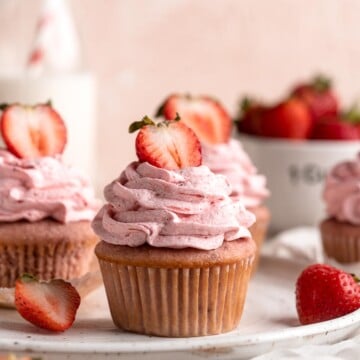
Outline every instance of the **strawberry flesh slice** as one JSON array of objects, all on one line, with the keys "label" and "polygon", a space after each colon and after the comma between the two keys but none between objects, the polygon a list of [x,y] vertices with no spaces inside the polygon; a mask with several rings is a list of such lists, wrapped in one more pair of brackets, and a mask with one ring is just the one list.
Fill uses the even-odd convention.
[{"label": "strawberry flesh slice", "polygon": [[232,126],[232,121],[229,115],[222,105],[217,101],[207,96],[199,96],[195,97],[188,95],[175,94],[169,96],[164,102],[159,109],[157,115],[162,116],[169,120],[174,119],[177,113],[181,117],[182,121],[194,131],[201,142],[208,144],[226,143],[230,138]]},{"label": "strawberry flesh slice", "polygon": [[53,156],[63,152],[67,139],[67,133],[65,125],[61,117],[50,105],[44,104],[33,106],[26,106],[15,104],[6,107],[3,112],[0,121],[0,126],[3,139],[9,151],[21,158],[33,158],[45,156]]},{"label": "strawberry flesh slice", "polygon": [[70,327],[74,322],[77,310],[80,304],[80,297],[76,289],[70,283],[60,279],[51,280],[50,282],[42,282],[29,275],[24,275],[16,281],[15,288],[15,305],[17,310],[22,317],[36,326],[45,329],[58,332],[64,331]]},{"label": "strawberry flesh slice", "polygon": [[130,125],[130,132],[140,129],[136,139],[136,152],[138,157],[141,162],[148,162],[154,166],[165,169],[172,170],[201,165],[201,146],[199,140],[195,134],[190,128],[180,121],[163,121],[156,124],[146,116],[141,122],[137,122]]}]

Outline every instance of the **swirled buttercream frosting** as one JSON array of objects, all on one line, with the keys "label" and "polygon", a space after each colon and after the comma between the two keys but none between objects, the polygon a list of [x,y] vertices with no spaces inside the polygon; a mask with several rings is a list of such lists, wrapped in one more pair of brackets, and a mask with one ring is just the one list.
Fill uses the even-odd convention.
[{"label": "swirled buttercream frosting", "polygon": [[236,199],[240,199],[247,208],[259,206],[269,194],[266,184],[266,180],[265,176],[258,174],[257,170],[244,150],[239,141],[232,139],[227,143],[222,143],[211,145],[202,144],[203,164],[208,166],[214,173],[226,176],[232,188],[231,196]]},{"label": "swirled buttercream frosting", "polygon": [[245,209],[240,201],[233,201],[229,195],[231,191],[229,184],[224,176],[213,174],[207,166],[192,167],[176,170],[168,170],[155,167],[146,162],[133,162],[123,171],[119,177],[105,187],[104,194],[107,202],[98,213],[93,222],[93,228],[96,234],[104,241],[115,245],[140,246],[146,243],[154,247],[183,248],[189,247],[207,250],[219,248],[225,241],[251,237],[248,229],[255,221],[254,215]]},{"label": "swirled buttercream frosting", "polygon": [[98,208],[98,204],[88,180],[75,169],[64,164],[60,157],[41,157],[33,159],[19,159],[6,150],[0,149],[0,222],[14,222],[19,220],[38,221],[49,217],[63,223],[84,220],[92,220]]},{"label": "swirled buttercream frosting", "polygon": [[348,222],[355,225],[360,225],[360,154],[358,154],[357,159],[352,161],[345,161],[338,164],[330,171],[326,178],[323,195],[326,205],[326,210],[329,216],[341,221]]}]

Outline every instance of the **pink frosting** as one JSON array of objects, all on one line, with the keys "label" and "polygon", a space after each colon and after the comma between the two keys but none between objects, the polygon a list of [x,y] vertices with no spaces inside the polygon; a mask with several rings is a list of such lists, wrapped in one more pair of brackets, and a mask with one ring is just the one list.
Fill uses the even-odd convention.
[{"label": "pink frosting", "polygon": [[89,220],[93,219],[98,208],[98,203],[95,199],[93,191],[88,181],[74,169],[65,165],[60,158],[50,157],[44,157],[33,159],[19,159],[6,150],[0,148],[0,222],[13,222],[23,219],[33,222],[49,217],[63,223],[72,221]]},{"label": "pink frosting", "polygon": [[231,190],[225,177],[213,174],[206,166],[192,167],[171,171],[155,167],[147,163],[133,162],[125,169],[120,176],[106,187],[104,193],[108,204],[104,205],[93,221],[93,230],[106,242],[118,245],[126,245],[134,247],[147,243],[156,247],[179,248],[191,247],[206,250],[215,249],[221,246],[224,240],[229,241],[250,236],[248,229],[255,221],[254,215],[246,210],[240,201],[233,201],[229,196]]},{"label": "pink frosting", "polygon": [[353,161],[348,161],[342,162],[336,165],[327,176],[323,195],[326,203],[326,209],[329,216],[337,219],[337,220],[351,223],[355,225],[360,225],[360,154],[358,154],[357,159]]},{"label": "pink frosting", "polygon": [[236,199],[240,199],[244,204],[248,208],[259,206],[270,193],[266,187],[266,180],[265,176],[257,174],[257,170],[244,150],[239,141],[232,139],[227,143],[224,143],[213,145],[202,144],[203,158],[203,164],[208,166],[215,174],[221,174],[226,176],[232,188],[231,196]]}]

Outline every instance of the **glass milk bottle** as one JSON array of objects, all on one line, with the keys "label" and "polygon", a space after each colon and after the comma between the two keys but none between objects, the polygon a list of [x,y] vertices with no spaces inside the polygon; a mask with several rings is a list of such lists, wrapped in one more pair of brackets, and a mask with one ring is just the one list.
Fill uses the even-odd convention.
[{"label": "glass milk bottle", "polygon": [[[44,103],[51,100],[53,106],[60,114],[66,123],[68,131],[68,140],[64,155],[65,161],[81,169],[89,175],[95,184],[95,172],[96,92],[96,86],[94,77],[90,72],[83,70],[78,36],[71,15],[67,2],[63,0],[45,0],[39,9],[32,9],[33,2],[15,1],[8,1],[0,2],[0,19],[3,25],[2,35],[0,35],[0,103],[12,103],[17,102],[28,104]],[[15,21],[16,13],[19,11],[28,13],[31,18],[23,25],[23,29],[17,29],[19,23]],[[31,33],[28,37],[29,44],[25,44],[20,35]]]}]

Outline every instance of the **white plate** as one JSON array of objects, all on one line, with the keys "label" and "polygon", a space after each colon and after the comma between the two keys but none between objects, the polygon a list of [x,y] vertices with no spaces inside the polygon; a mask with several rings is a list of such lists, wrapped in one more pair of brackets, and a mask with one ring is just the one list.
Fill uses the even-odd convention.
[{"label": "white plate", "polygon": [[208,358],[235,359],[248,358],[279,347],[294,347],[306,344],[327,344],[344,339],[360,326],[360,310],[346,316],[326,322],[304,326],[299,325],[295,309],[294,288],[295,281],[304,266],[285,260],[262,258],[260,269],[251,281],[243,317],[238,329],[226,334],[195,338],[169,338],[151,337],[123,332],[114,327],[109,314],[103,287],[87,298],[81,306],[74,326],[63,334],[51,334],[36,328],[22,320],[14,310],[0,309],[0,351],[12,351],[22,353],[31,352],[41,356],[45,359],[82,359],[94,359],[105,358],[109,360],[122,358],[131,359],[199,359]]}]

